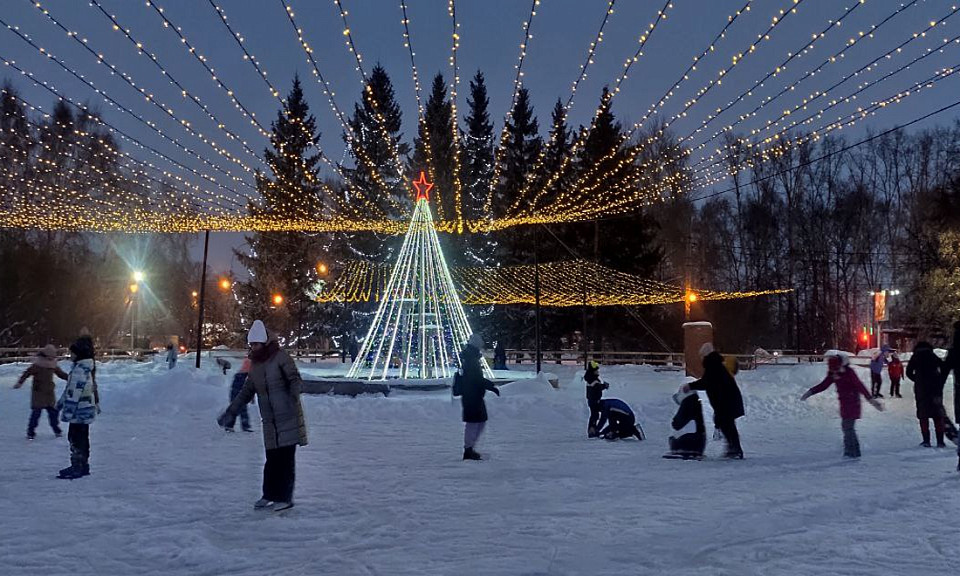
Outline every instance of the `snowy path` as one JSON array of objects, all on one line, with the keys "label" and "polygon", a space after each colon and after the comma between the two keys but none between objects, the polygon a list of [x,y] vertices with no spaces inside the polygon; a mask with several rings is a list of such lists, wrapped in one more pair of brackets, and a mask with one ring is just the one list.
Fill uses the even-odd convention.
[{"label": "snowy path", "polygon": [[[491,459],[480,463],[462,463],[459,406],[445,394],[407,394],[384,398],[304,397],[312,444],[298,452],[297,507],[282,517],[253,511],[263,458],[260,434],[222,434],[212,421],[226,402],[226,379],[184,367],[169,373],[156,366],[111,365],[100,368],[104,411],[92,428],[92,477],[72,482],[54,479],[57,470],[67,464],[67,440],[55,440],[43,421],[32,444],[23,439],[30,392],[9,389],[22,366],[0,367],[0,571],[9,575],[430,574],[819,574],[954,574],[960,557],[956,531],[960,484],[953,450],[920,449],[912,399],[887,401],[888,412],[878,413],[867,406],[858,428],[865,457],[859,462],[843,462],[835,393],[831,391],[802,404],[795,399],[822,375],[823,366],[769,367],[739,374],[749,413],[740,423],[747,460],[690,462],[661,460],[674,407],[670,397],[682,377],[639,366],[604,369],[612,394],[638,406],[649,441],[609,443],[585,438],[586,407],[572,367],[559,369],[563,390],[541,389],[532,381],[506,386],[502,399],[488,399],[491,421],[480,447]],[[715,457],[721,446],[712,442],[707,452]]]}]

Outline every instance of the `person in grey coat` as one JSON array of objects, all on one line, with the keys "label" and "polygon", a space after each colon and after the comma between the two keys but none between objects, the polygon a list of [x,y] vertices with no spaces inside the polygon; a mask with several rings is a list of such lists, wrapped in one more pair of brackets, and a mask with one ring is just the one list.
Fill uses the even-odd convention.
[{"label": "person in grey coat", "polygon": [[255,320],[248,335],[252,366],[243,387],[217,421],[222,427],[231,419],[235,419],[237,414],[256,394],[262,422],[262,429],[266,458],[263,475],[262,496],[254,505],[255,509],[285,510],[293,507],[293,495],[295,479],[295,455],[297,446],[307,446],[307,432],[300,397],[302,381],[293,359],[280,348],[276,340],[268,338],[265,327],[260,320]]}]

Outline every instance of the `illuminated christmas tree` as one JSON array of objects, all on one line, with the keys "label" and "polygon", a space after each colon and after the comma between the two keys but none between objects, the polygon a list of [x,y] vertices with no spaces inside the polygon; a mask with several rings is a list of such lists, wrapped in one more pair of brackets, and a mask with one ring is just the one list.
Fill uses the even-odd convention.
[{"label": "illuminated christmas tree", "polygon": [[[372,323],[356,360],[348,372],[347,377],[371,380],[391,377],[408,378],[447,378],[460,367],[459,354],[472,332],[454,285],[440,246],[429,204],[429,191],[433,186],[421,171],[419,180],[413,183],[417,191],[416,203],[410,223]],[[484,360],[483,367],[486,376],[492,377],[491,371]]]}]

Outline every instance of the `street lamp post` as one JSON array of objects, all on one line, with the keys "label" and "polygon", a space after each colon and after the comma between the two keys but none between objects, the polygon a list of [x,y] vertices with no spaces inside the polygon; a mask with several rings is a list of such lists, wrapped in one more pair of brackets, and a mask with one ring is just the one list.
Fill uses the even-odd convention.
[{"label": "street lamp post", "polygon": [[198,317],[197,338],[195,367],[199,370],[201,362],[201,357],[203,333],[203,323],[205,296],[206,274],[208,253],[209,237],[209,230],[206,229],[204,239],[204,248],[202,265],[198,307]]}]

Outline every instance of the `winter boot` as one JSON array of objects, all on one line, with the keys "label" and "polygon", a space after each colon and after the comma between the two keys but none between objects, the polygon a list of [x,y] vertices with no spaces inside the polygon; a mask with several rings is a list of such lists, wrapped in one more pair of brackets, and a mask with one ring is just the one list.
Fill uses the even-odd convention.
[{"label": "winter boot", "polygon": [[245,432],[254,432],[254,431],[251,426],[246,426],[241,429]]},{"label": "winter boot", "polygon": [[744,457],[742,450],[737,452],[726,452],[723,457],[726,459],[737,459],[742,460]]},{"label": "winter boot", "polygon": [[465,448],[463,455],[463,460],[475,460],[477,461],[482,460],[482,456],[478,453],[472,448]]},{"label": "winter boot", "polygon": [[272,501],[262,498],[255,502],[254,507],[255,510],[261,510],[271,508],[275,503]]},{"label": "winter boot", "polygon": [[28,432],[26,436],[27,440],[34,440],[36,436],[35,432],[31,432]]},{"label": "winter boot", "polygon": [[79,469],[73,466],[68,467],[60,470],[58,474],[58,479],[70,479],[70,480],[78,478],[82,476]]},{"label": "winter boot", "polygon": [[274,512],[279,512],[290,509],[294,507],[294,503],[292,501],[288,502],[276,502],[271,510]]},{"label": "winter boot", "polygon": [[925,440],[919,444],[920,447],[929,448],[931,447],[931,443],[929,441]]}]

